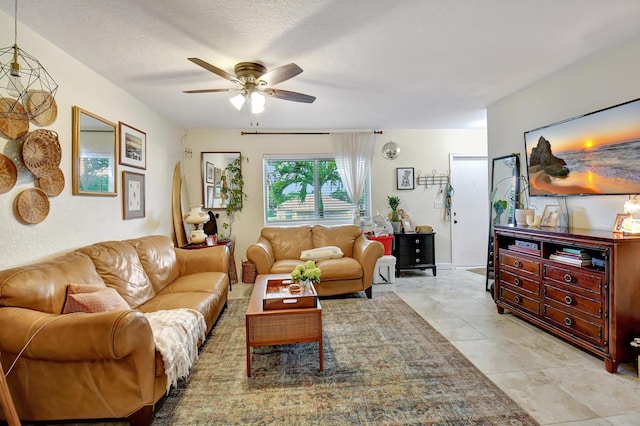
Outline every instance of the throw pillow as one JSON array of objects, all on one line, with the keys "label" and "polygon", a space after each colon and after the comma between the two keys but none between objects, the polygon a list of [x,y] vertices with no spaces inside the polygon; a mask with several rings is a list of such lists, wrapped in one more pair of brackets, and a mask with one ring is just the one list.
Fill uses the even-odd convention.
[{"label": "throw pillow", "polygon": [[91,313],[124,310],[130,310],[129,306],[119,293],[114,289],[98,285],[84,284],[69,284],[67,290],[67,296],[63,310],[63,314],[75,313],[78,312]]},{"label": "throw pillow", "polygon": [[300,259],[304,261],[312,260],[313,261],[319,261],[334,258],[339,258],[343,257],[343,252],[339,247],[335,246],[326,246],[313,249],[307,250],[302,251]]}]

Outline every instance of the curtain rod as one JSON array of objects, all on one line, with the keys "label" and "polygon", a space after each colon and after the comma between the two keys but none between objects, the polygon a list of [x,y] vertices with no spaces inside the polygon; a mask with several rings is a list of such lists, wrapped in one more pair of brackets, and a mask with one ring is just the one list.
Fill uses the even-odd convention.
[{"label": "curtain rod", "polygon": [[[248,135],[329,135],[333,133],[327,132],[257,132],[259,131],[251,132],[241,131],[241,136]],[[374,130],[373,133],[376,134],[383,134],[383,130]]]}]

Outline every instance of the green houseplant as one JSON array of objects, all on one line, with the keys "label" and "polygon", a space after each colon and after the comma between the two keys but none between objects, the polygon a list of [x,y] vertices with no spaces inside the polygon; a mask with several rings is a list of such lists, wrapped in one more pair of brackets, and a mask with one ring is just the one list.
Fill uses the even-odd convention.
[{"label": "green houseplant", "polygon": [[243,189],[244,183],[241,166],[243,160],[248,161],[248,158],[240,155],[225,167],[225,172],[221,177],[221,196],[226,202],[226,210],[227,220],[221,225],[225,231],[223,237],[231,236],[233,222],[235,213],[242,211],[243,203],[247,196]]},{"label": "green houseplant", "polygon": [[391,209],[390,220],[393,227],[394,233],[399,233],[401,228],[401,224],[399,216],[397,210],[400,203],[399,197],[395,196],[387,196],[388,204]]}]

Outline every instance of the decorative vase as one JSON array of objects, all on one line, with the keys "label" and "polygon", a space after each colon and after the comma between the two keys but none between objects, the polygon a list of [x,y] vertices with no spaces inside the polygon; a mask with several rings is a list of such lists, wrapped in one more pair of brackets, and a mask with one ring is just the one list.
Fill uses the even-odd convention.
[{"label": "decorative vase", "polygon": [[527,224],[526,220],[527,216],[531,215],[532,217],[535,213],[535,210],[531,209],[515,209],[515,219],[516,225],[522,226],[523,225]]},{"label": "decorative vase", "polygon": [[402,233],[401,232],[402,227],[401,222],[391,222],[391,226],[392,224],[394,234]]},{"label": "decorative vase", "polygon": [[493,222],[495,226],[496,225],[500,225],[501,223],[501,217],[504,212],[504,211],[500,212],[496,212],[496,215]]}]

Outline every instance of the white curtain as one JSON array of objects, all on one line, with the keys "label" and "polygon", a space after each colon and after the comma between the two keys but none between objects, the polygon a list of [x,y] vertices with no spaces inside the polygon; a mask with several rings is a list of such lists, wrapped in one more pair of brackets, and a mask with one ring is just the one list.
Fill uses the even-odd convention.
[{"label": "white curtain", "polygon": [[360,225],[360,216],[359,203],[370,167],[375,145],[375,135],[373,131],[368,132],[356,133],[331,133],[335,151],[335,159],[338,172],[345,187],[346,191],[354,205],[353,220],[353,224]]}]

